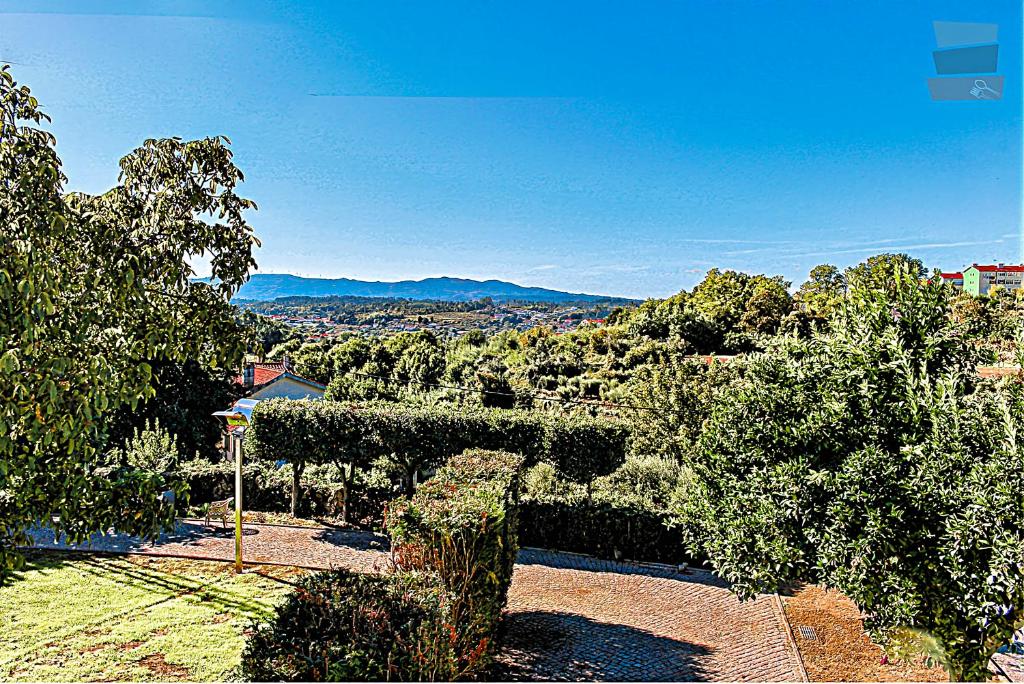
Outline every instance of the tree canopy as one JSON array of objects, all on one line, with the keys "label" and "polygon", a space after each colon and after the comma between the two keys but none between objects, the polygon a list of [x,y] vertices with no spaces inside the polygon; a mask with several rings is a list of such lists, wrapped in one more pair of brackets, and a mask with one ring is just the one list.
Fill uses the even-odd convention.
[{"label": "tree canopy", "polygon": [[[245,346],[229,299],[255,265],[251,251],[257,242],[243,214],[255,205],[234,191],[244,176],[234,164],[226,138],[148,140],[121,160],[118,185],[99,196],[64,192],[65,179],[54,136],[45,129],[48,119],[27,87],[18,85],[6,65],[0,69],[0,302],[0,542],[0,582],[22,561],[15,547],[28,542],[23,530],[39,521],[48,521],[75,541],[110,525],[137,534],[151,534],[174,514],[158,497],[168,484],[157,474],[129,470],[112,479],[95,476],[105,413],[153,395],[153,362],[198,359],[210,365],[237,364]],[[210,262],[212,281],[194,282],[190,259],[201,256]]]},{"label": "tree canopy", "polygon": [[922,282],[917,266],[896,258],[850,273],[849,291],[828,331],[820,331],[808,340],[788,338],[745,361],[735,381],[719,393],[695,448],[683,454],[696,484],[683,512],[694,547],[745,597],[798,581],[820,582],[844,591],[867,615],[874,636],[895,651],[926,646],[957,678],[986,679],[988,658],[1020,625],[1024,598],[1024,533],[1019,519],[1024,507],[1024,458],[1015,431],[1021,420],[1023,386],[1019,378],[999,387],[976,376],[979,350],[963,336],[950,315],[952,290],[940,282]]}]

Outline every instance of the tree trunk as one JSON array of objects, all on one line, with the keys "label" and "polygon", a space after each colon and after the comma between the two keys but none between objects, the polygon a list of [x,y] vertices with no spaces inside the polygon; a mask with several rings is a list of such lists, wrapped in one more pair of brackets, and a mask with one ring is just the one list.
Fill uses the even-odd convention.
[{"label": "tree trunk", "polygon": [[350,465],[348,468],[348,474],[343,469],[342,474],[342,488],[343,494],[341,519],[343,524],[347,525],[348,521],[348,506],[350,482],[354,474],[354,465]]},{"label": "tree trunk", "polygon": [[416,485],[416,478],[417,468],[413,467],[407,467],[406,478],[406,495],[410,497],[414,494]]},{"label": "tree trunk", "polygon": [[304,463],[298,462],[292,464],[293,468],[293,473],[291,499],[291,515],[298,518],[299,512],[299,508],[301,496],[301,478],[304,468]]}]

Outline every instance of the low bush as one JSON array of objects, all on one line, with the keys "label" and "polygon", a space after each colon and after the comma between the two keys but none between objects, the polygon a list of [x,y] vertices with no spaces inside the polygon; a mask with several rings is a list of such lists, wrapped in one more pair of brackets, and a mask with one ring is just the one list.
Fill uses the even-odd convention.
[{"label": "low bush", "polygon": [[446,619],[453,626],[452,641],[455,656],[453,678],[481,672],[491,660],[496,649],[495,636],[510,584],[517,550],[518,504],[522,456],[505,453],[474,450],[453,458],[411,497],[398,499],[389,506],[386,519],[396,565],[401,570],[426,574],[433,577],[447,598]]},{"label": "low bush", "polygon": [[[252,459],[243,464],[243,501],[245,509],[267,512],[290,512],[291,464],[278,464]],[[191,495],[190,502],[196,507],[212,501],[224,499],[234,495],[234,462],[226,460],[210,461],[201,457],[179,463],[174,473],[188,484]],[[383,511],[386,503],[396,495],[395,487],[380,473],[372,469],[367,472],[359,472],[349,485],[348,498],[348,520],[365,528],[380,528],[383,524]],[[337,492],[343,487],[337,468],[332,465],[307,467],[303,473],[304,491],[300,515],[315,518],[336,518],[339,514],[336,502]]]},{"label": "low bush", "polygon": [[595,497],[588,499],[585,495],[575,494],[568,496],[527,497],[520,502],[520,541],[522,545],[588,554],[608,559],[623,559],[674,564],[692,561],[685,547],[685,539],[672,514],[648,508],[636,502],[612,501]]},{"label": "low bush", "polygon": [[451,641],[439,619],[440,607],[435,591],[416,578],[408,575],[365,575],[337,570],[305,576],[299,580],[297,588],[278,609],[272,622],[254,625],[242,655],[239,673],[247,681],[338,681],[429,680],[444,679],[451,660]]},{"label": "low bush", "polygon": [[639,456],[631,455],[616,471],[609,475],[595,480],[591,489],[595,497],[599,497],[616,502],[625,502],[658,511],[671,511],[677,509],[688,494],[692,481],[692,473],[673,458],[654,455]]},{"label": "low bush", "polygon": [[559,479],[555,470],[546,464],[536,465],[525,474],[525,495],[520,505],[522,531],[519,537],[523,545],[589,554],[608,559],[623,559],[674,564],[691,561],[676,512],[689,491],[690,473],[673,459],[657,456],[631,456],[611,475],[595,479],[588,487]]}]

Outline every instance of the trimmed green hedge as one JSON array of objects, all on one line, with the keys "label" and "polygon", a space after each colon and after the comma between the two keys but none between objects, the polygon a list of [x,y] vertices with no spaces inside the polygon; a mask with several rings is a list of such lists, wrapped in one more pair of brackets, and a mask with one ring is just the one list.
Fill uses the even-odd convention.
[{"label": "trimmed green hedge", "polygon": [[481,672],[492,660],[496,647],[495,636],[510,584],[517,550],[518,504],[523,457],[509,453],[474,450],[453,458],[431,480],[419,487],[413,497],[396,499],[387,510],[386,525],[392,541],[392,553],[399,570],[427,574],[435,578],[447,599],[447,622],[454,627],[451,637],[455,653],[455,675],[460,676]]},{"label": "trimmed green hedge", "polygon": [[[255,459],[246,459],[243,468],[243,497],[245,509],[266,512],[288,512],[292,472],[290,464],[277,469],[274,463]],[[234,495],[234,463],[226,460],[211,462],[201,457],[179,463],[173,474],[189,484],[191,506],[200,506],[215,500],[222,500]],[[338,513],[334,505],[335,492],[343,486],[337,469],[329,465],[307,467],[303,475],[303,498],[299,515],[305,517],[335,517]],[[365,527],[380,527],[383,522],[383,513],[386,503],[397,494],[393,486],[378,481],[368,482],[366,477],[358,478],[349,484],[348,520]]]},{"label": "trimmed green hedge", "polygon": [[520,541],[523,546],[553,549],[586,554],[608,559],[623,559],[665,563],[674,565],[693,561],[686,550],[683,529],[674,523],[669,513],[650,509],[636,503],[618,503],[599,499],[589,500],[581,495],[567,498],[557,497],[524,498],[520,505]]},{"label": "trimmed green hedge", "polygon": [[391,457],[407,474],[409,481],[419,471],[435,468],[454,455],[473,448],[507,451],[523,455],[529,465],[543,460],[552,464],[564,478],[583,483],[614,471],[625,459],[629,433],[625,423],[583,416],[563,417],[533,411],[446,406],[412,406],[395,403],[354,404],[338,402],[275,399],[262,402],[256,406],[246,440],[247,454],[269,460],[284,459],[294,463],[341,463],[364,468],[378,456]]}]

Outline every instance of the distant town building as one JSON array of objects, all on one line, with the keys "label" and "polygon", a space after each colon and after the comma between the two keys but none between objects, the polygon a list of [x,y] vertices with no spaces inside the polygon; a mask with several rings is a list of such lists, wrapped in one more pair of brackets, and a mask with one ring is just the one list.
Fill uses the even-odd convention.
[{"label": "distant town building", "polygon": [[[961,287],[964,291],[976,296],[988,294],[992,287],[1001,286],[1008,290],[1016,290],[1021,288],[1024,271],[1024,265],[1006,265],[1001,263],[994,265],[983,265],[975,264],[963,270]],[[942,274],[945,281],[946,274]]]},{"label": "distant town building", "polygon": [[940,276],[944,282],[952,285],[958,289],[962,289],[964,282],[964,275],[960,272],[954,272],[948,273],[942,272]]}]

